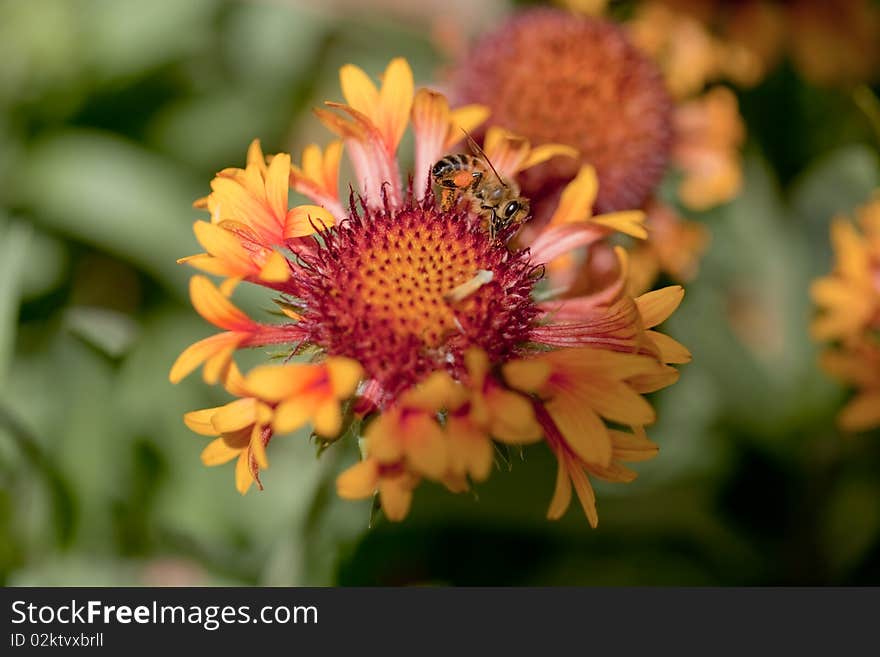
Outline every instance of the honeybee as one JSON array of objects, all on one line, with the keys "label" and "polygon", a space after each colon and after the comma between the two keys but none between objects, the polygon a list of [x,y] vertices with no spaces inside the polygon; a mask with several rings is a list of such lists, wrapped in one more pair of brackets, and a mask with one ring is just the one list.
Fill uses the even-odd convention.
[{"label": "honeybee", "polygon": [[448,155],[436,162],[432,169],[433,181],[442,189],[441,200],[441,209],[447,209],[461,197],[469,201],[474,212],[483,219],[485,228],[493,239],[505,228],[522,224],[529,215],[530,207],[529,200],[519,195],[519,188],[514,181],[505,181],[489,160],[485,153],[467,133],[465,133],[472,149],[477,154],[461,153]]}]

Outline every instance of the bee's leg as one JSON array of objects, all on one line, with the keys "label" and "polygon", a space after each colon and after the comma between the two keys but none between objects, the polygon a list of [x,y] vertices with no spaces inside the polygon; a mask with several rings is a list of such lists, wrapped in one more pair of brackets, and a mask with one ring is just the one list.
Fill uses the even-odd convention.
[{"label": "bee's leg", "polygon": [[472,191],[476,191],[479,187],[482,181],[483,177],[483,172],[478,170],[474,170],[471,174],[472,179],[469,188]]},{"label": "bee's leg", "polygon": [[492,229],[494,210],[491,206],[485,205],[481,203],[474,203],[474,212],[479,215],[481,223],[481,227],[492,237]]},{"label": "bee's leg", "polygon": [[454,204],[455,199],[457,195],[456,190],[444,187],[440,191],[440,205],[441,211],[448,211]]}]

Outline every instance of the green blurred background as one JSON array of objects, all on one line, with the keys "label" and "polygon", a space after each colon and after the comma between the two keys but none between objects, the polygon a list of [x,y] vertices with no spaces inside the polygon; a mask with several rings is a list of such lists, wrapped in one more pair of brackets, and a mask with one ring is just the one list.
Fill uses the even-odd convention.
[{"label": "green blurred background", "polygon": [[[473,493],[455,496],[427,483],[418,489],[410,518],[396,526],[378,519],[370,529],[370,504],[339,501],[333,490],[334,475],[357,457],[354,445],[332,447],[319,461],[303,435],[274,440],[265,491],[241,496],[234,490],[231,466],[207,469],[198,460],[205,441],[182,425],[183,412],[222,403],[225,396],[194,376],[175,387],[167,382],[168,368],[182,348],[213,331],[190,307],[185,289],[190,272],[174,260],[198,251],[190,226],[200,215],[189,207],[223,166],[242,166],[248,142],[258,136],[269,153],[327,139],[309,111],[325,98],[339,99],[337,68],[353,61],[375,76],[395,54],[408,57],[421,83],[431,83],[446,62],[435,37],[441,26],[465,36],[491,24],[508,6],[501,2],[235,2],[220,0],[0,0],[0,581],[7,585],[340,584],[880,584],[880,434],[840,435],[833,419],[847,393],[820,373],[807,332],[809,281],[830,268],[828,228],[832,214],[863,202],[880,182],[876,136],[848,92],[809,87],[785,64],[757,88],[738,94],[748,127],[745,191],[735,202],[701,216],[713,232],[712,247],[679,312],[665,328],[694,351],[679,383],[655,398],[661,420],[650,435],[662,446],[658,459],[637,466],[641,477],[631,485],[598,485],[600,527],[592,531],[574,506],[560,523],[544,520],[556,470],[547,449],[529,448]],[[241,303],[258,312],[269,307],[268,297],[248,292]]]}]

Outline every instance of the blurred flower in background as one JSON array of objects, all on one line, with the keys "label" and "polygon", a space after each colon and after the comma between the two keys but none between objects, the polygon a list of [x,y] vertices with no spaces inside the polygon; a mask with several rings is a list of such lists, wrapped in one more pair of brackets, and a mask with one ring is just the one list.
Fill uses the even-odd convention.
[{"label": "blurred flower in background", "polygon": [[[626,486],[605,482],[553,449],[496,444],[494,473],[483,481],[485,444],[454,465],[471,473],[471,490],[455,495],[427,477],[416,487],[405,523],[371,520],[371,502],[338,499],[338,476],[361,458],[354,438],[348,435],[317,459],[306,429],[272,440],[260,481],[268,492],[241,496],[230,481],[236,466],[194,467],[209,444],[205,461],[243,460],[241,481],[255,487],[248,448],[256,461],[273,402],[240,402],[208,425],[205,414],[188,417],[195,435],[180,416],[258,397],[239,388],[260,367],[282,370],[278,345],[238,350],[233,358],[243,374],[208,387],[195,375],[169,385],[167,371],[184,346],[205,338],[206,326],[187,299],[189,269],[174,260],[202,250],[191,226],[212,225],[205,209],[186,209],[223,166],[247,167],[248,146],[257,136],[266,154],[295,153],[289,175],[316,195],[333,188],[346,209],[350,183],[360,189],[347,146],[335,146],[311,108],[339,97],[338,69],[351,61],[373,74],[401,55],[419,79],[455,101],[448,78],[477,41],[535,2],[320,3],[291,0],[78,0],[0,1],[0,576],[5,584],[650,584],[877,584],[880,580],[880,446],[877,427],[841,434],[837,414],[862,391],[875,390],[872,343],[816,342],[810,335],[811,283],[835,270],[829,235],[833,216],[853,216],[880,186],[875,93],[869,32],[874,3],[704,2],[699,12],[655,1],[686,24],[656,14],[650,25],[641,20],[648,4],[631,0],[578,3],[580,11],[600,11],[649,57],[672,99],[672,133],[690,126],[684,152],[671,141],[664,176],[646,200],[648,241],[616,231],[551,263],[537,293],[554,292],[553,277],[571,284],[567,296],[584,297],[619,282],[624,259],[630,272],[625,298],[637,297],[658,271],[661,286],[691,275],[682,304],[662,326],[695,353],[676,385],[642,396],[657,413],[649,435],[661,453]],[[253,322],[293,325],[297,308],[275,302],[279,293],[259,285],[217,283],[213,318],[241,319],[225,302]],[[821,17],[826,10],[809,4],[838,6],[838,15],[813,29],[816,58],[833,73],[820,83],[794,57],[795,7]],[[680,194],[690,175],[723,192],[734,156],[742,177],[733,199],[690,209]],[[584,491],[588,475],[602,511],[595,531],[573,510],[551,524],[544,518]],[[282,264],[269,253],[248,252],[223,278],[262,274],[271,288]],[[560,206],[555,198],[542,203],[524,194],[544,221],[525,224],[514,247],[531,246]],[[411,130],[396,149],[404,186],[418,159]],[[577,199],[589,199],[591,172],[578,161],[558,184],[557,194],[580,176]],[[611,461],[649,459],[654,448],[621,445],[618,435]],[[548,394],[539,377],[517,383],[527,396]],[[290,191],[289,205],[333,205]],[[846,382],[839,387],[817,365],[821,359]],[[705,42],[721,47],[722,59],[703,56]],[[606,209],[592,207],[580,220],[598,219]],[[486,378],[513,387],[503,371]],[[311,368],[305,353],[288,364]],[[533,169],[514,177],[524,187]],[[682,120],[678,109],[700,109]],[[236,332],[237,321],[216,330]],[[632,477],[618,468],[611,479]]]},{"label": "blurred flower in background", "polygon": [[[694,71],[694,53],[680,53],[674,60],[666,57],[665,42],[681,44],[684,39],[650,16],[635,21],[625,30],[610,20],[549,9],[534,9],[519,13],[479,38],[475,46],[459,62],[452,75],[453,95],[463,101],[482,103],[490,107],[495,122],[538,143],[555,142],[570,144],[578,149],[581,162],[595,166],[600,180],[596,208],[644,207],[648,212],[649,237],[633,262],[634,290],[648,290],[661,272],[681,282],[695,275],[699,258],[709,239],[706,227],[683,219],[674,205],[661,198],[660,183],[675,170],[680,177],[677,202],[686,207],[702,211],[732,199],[741,187],[740,149],[745,135],[734,94],[718,87],[699,97],[708,78],[703,76],[684,87],[678,82],[679,69]],[[550,207],[562,183],[573,176],[577,164],[558,159],[523,177],[524,190],[533,198],[538,226],[542,220],[542,203]],[[683,251],[675,263],[660,254]],[[592,6],[580,9],[596,14]],[[591,278],[586,270],[580,278]]]},{"label": "blurred flower in background", "polygon": [[822,365],[829,374],[856,388],[857,394],[840,413],[839,420],[842,427],[849,430],[863,430],[880,425],[880,314],[880,196],[875,194],[874,200],[856,210],[857,221],[855,225],[847,218],[840,216],[834,219],[831,230],[832,242],[835,254],[835,265],[833,273],[815,281],[810,290],[820,313],[812,325],[812,334],[818,341],[839,343],[837,347],[828,349],[822,356]]},{"label": "blurred flower in background", "polygon": [[752,85],[759,83],[780,61],[785,51],[806,80],[820,84],[850,84],[868,80],[878,73],[878,37],[880,33],[880,13],[872,0],[844,0],[832,3],[819,0],[648,0],[637,4],[638,27],[650,33],[657,51],[661,51],[675,72],[673,85],[683,90],[711,79],[726,78],[739,84]]}]

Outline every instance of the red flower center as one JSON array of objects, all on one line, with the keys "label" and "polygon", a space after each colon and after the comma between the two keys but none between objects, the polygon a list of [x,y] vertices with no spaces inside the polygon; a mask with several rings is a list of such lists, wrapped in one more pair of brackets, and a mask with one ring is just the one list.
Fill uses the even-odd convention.
[{"label": "red flower center", "polygon": [[[511,252],[501,240],[491,238],[472,216],[462,211],[439,212],[430,198],[421,203],[409,200],[403,209],[366,210],[362,215],[353,210],[349,219],[325,235],[325,241],[304,257],[305,267],[298,294],[305,304],[302,326],[309,332],[309,341],[323,348],[328,354],[352,357],[362,364],[370,378],[376,379],[390,398],[439,369],[461,374],[463,352],[470,347],[480,347],[494,360],[512,357],[527,341],[538,310],[529,295],[542,270],[531,265],[526,251]],[[451,292],[480,274],[481,282],[450,298]]]}]

